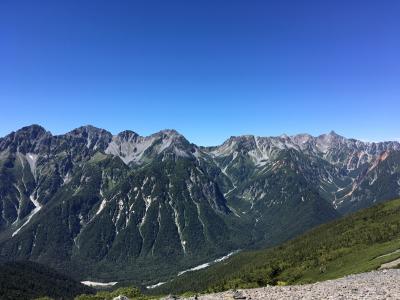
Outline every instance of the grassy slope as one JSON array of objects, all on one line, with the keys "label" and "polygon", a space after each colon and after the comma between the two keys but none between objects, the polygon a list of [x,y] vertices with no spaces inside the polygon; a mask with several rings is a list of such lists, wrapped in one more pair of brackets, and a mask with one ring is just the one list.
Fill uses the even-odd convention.
[{"label": "grassy slope", "polygon": [[283,284],[306,283],[335,278],[354,273],[369,271],[378,268],[381,264],[400,257],[399,252],[383,257],[378,256],[390,253],[400,248],[400,199],[384,203],[348,216],[342,219],[320,226],[297,238],[277,247],[259,251],[243,252],[222,263],[201,271],[186,274],[159,288],[151,293],[182,293],[187,291],[202,292],[220,291],[232,288],[245,288],[256,287],[271,284]]}]

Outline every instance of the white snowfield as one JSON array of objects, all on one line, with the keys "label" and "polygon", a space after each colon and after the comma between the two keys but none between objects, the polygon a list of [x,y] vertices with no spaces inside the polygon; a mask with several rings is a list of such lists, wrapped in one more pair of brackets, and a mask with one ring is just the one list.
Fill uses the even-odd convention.
[{"label": "white snowfield", "polygon": [[[220,293],[204,295],[199,295],[196,299],[203,300],[243,299],[250,300],[271,300],[300,299],[313,299],[317,300],[322,299],[332,300],[341,299],[365,299],[372,300],[395,299],[400,299],[400,269],[392,269],[390,270],[376,271],[347,276],[339,279],[325,281],[312,284],[287,286],[269,286],[261,288],[230,291]],[[194,297],[184,298],[194,300]],[[172,299],[167,297],[165,299]]]},{"label": "white snowfield", "polygon": [[110,287],[115,285],[119,282],[111,282],[105,283],[89,281],[82,281],[81,283],[88,286],[93,287]]}]

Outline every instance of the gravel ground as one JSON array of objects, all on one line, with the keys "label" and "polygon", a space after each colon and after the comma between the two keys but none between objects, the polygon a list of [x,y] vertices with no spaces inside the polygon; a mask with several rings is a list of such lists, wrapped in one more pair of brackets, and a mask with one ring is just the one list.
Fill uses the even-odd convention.
[{"label": "gravel ground", "polygon": [[400,258],[398,259],[397,259],[393,261],[380,265],[382,266],[378,269],[385,269],[396,268],[399,264],[400,266]]},{"label": "gravel ground", "polygon": [[[304,285],[286,286],[269,286],[262,288],[223,292],[221,293],[197,296],[199,300],[247,299],[245,300],[272,299],[351,299],[400,299],[400,269],[391,269],[389,270],[384,270],[352,275],[339,279]],[[191,297],[192,300],[196,298]]]}]

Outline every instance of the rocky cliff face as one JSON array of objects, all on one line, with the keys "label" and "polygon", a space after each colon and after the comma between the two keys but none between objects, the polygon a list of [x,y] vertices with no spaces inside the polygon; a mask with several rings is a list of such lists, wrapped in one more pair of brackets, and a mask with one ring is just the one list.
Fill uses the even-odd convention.
[{"label": "rocky cliff face", "polygon": [[67,269],[72,273],[95,278],[155,278],[216,257],[229,251],[256,245],[275,244],[314,226],[376,202],[391,199],[400,194],[400,144],[395,142],[366,143],[342,137],[334,133],[313,137],[309,135],[270,137],[243,136],[229,138],[222,146],[208,148],[195,146],[174,130],[164,130],[145,138],[129,130],[114,136],[107,131],[90,126],[81,127],[63,135],[54,136],[41,127],[34,125],[13,132],[0,140],[0,254],[3,259],[31,259]]},{"label": "rocky cliff face", "polygon": [[[333,132],[316,137],[304,134],[289,137],[285,135],[278,137],[258,137],[250,136],[232,137],[221,146],[209,149],[211,154],[220,162],[222,167],[232,176],[233,181],[239,181],[243,184],[242,175],[246,180],[251,173],[258,178],[260,173],[265,174],[283,167],[288,167],[304,177],[307,182],[317,189],[319,194],[330,203],[341,213],[347,213],[369,205],[374,202],[384,199],[390,199],[399,195],[399,186],[397,182],[399,178],[399,158],[400,144],[396,142],[366,143],[352,139],[347,139]],[[382,190],[382,182],[378,185],[375,180],[385,177],[384,181],[391,186],[391,192]]]}]

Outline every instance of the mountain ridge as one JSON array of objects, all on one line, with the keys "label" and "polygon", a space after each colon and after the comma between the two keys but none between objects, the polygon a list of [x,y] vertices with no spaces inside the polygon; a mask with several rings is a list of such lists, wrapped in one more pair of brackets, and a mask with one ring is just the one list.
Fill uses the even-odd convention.
[{"label": "mountain ridge", "polygon": [[[11,133],[0,140],[0,256],[6,259],[30,259],[48,263],[57,268],[65,268],[95,279],[107,278],[107,273],[122,279],[127,277],[151,281],[155,270],[161,277],[221,256],[238,249],[278,244],[313,227],[378,202],[394,198],[400,194],[400,144],[396,142],[368,143],[342,137],[333,132],[315,137],[305,134],[292,136],[266,137],[247,136],[231,137],[219,146],[205,147],[194,145],[176,130],[166,129],[148,136],[141,136],[133,131],[123,131],[116,136],[103,129],[88,125],[77,128],[63,135],[53,135],[41,126],[32,125]],[[141,273],[124,266],[142,267]]]},{"label": "mountain ridge", "polygon": [[[365,141],[361,139],[355,138],[348,138],[343,135],[339,134],[334,130],[332,130],[327,133],[322,133],[318,135],[312,135],[306,132],[295,134],[289,135],[285,133],[278,135],[261,135],[247,134],[237,135],[231,136],[225,139],[221,144],[205,146],[199,145],[197,146],[204,148],[212,148],[219,147],[230,139],[235,138],[245,137],[264,138],[292,138],[290,139],[303,137],[308,138],[316,138],[326,136],[334,136],[366,144],[396,143],[400,145],[400,141],[396,140],[372,141]],[[149,137],[161,133],[175,132],[177,134],[183,136],[180,132],[175,129],[168,128],[157,131],[148,135],[142,135],[130,129],[126,129],[116,133],[115,134],[105,129],[89,124],[84,125],[73,129],[64,133],[54,134],[50,131],[45,129],[45,127],[39,124],[33,124],[24,126],[16,130],[14,130],[2,137],[0,139],[1,140],[13,133],[32,128],[35,128],[56,137],[65,135],[71,133],[75,131],[81,131],[88,128],[94,131],[104,131],[108,134],[112,136],[117,136],[126,133],[131,133],[138,136],[145,137]]]}]

